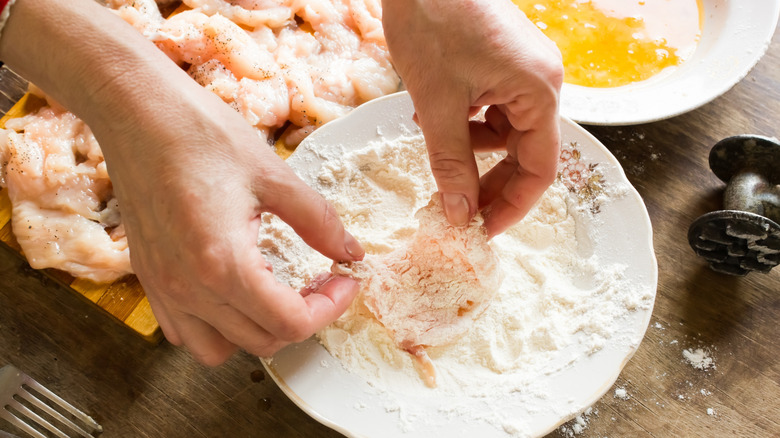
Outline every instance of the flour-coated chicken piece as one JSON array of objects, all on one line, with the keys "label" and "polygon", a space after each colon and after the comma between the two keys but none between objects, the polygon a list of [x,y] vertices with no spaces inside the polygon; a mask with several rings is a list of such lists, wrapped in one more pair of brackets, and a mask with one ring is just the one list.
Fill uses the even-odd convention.
[{"label": "flour-coated chicken piece", "polygon": [[379,256],[366,256],[365,260],[348,266],[334,264],[334,273],[350,275],[361,280],[361,298],[366,307],[387,330],[397,345],[411,354],[427,386],[435,386],[435,372],[424,348],[449,344],[465,333],[488,306],[500,287],[502,278],[499,262],[488,241],[482,218],[478,215],[466,227],[455,227],[447,223],[438,193],[434,195],[429,203],[415,214],[420,226],[407,245],[388,254]]}]

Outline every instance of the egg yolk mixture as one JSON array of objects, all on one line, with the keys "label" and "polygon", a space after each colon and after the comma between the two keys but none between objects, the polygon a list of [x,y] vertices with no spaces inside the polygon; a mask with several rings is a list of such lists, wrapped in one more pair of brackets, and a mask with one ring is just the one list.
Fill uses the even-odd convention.
[{"label": "egg yolk mixture", "polygon": [[536,26],[557,44],[562,54],[565,71],[565,82],[588,87],[615,87],[645,80],[670,67],[677,67],[692,55],[700,38],[703,18],[702,0],[513,0]]}]

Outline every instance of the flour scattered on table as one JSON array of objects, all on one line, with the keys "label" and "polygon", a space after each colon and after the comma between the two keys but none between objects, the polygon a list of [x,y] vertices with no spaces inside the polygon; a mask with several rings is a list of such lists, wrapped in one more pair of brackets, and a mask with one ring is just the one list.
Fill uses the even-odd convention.
[{"label": "flour scattered on table", "polygon": [[570,421],[558,428],[558,433],[562,436],[568,438],[572,438],[585,432],[588,426],[591,416],[594,416],[598,414],[598,410],[590,407]]},{"label": "flour scattered on table", "polygon": [[715,367],[713,358],[709,356],[709,353],[701,348],[694,349],[684,349],[682,353],[684,357],[692,367],[701,370],[708,370]]},{"label": "flour scattered on table", "polygon": [[621,387],[617,388],[616,388],[614,393],[614,397],[619,399],[626,400],[630,399],[630,396],[625,388]]},{"label": "flour scattered on table", "polygon": [[[488,307],[465,333],[447,343],[425,349],[436,368],[436,388],[426,387],[420,379],[410,354],[397,346],[392,337],[367,307],[363,296],[358,296],[342,317],[318,334],[320,341],[347,371],[363,378],[384,401],[387,411],[398,415],[400,429],[405,431],[449,425],[454,419],[465,424],[489,424],[505,436],[527,436],[528,419],[543,413],[564,418],[573,415],[568,393],[565,397],[551,390],[544,380],[605,348],[625,349],[641,341],[641,334],[621,329],[637,312],[651,307],[654,295],[651,288],[626,275],[628,267],[623,263],[603,261],[594,251],[594,241],[612,237],[598,234],[587,224],[598,223],[600,212],[588,202],[597,202],[602,208],[629,191],[627,185],[614,182],[606,187],[595,172],[598,166],[568,162],[567,179],[553,184],[523,221],[489,242],[498,259],[505,278]],[[361,242],[369,255],[384,255],[404,246],[419,228],[414,213],[428,203],[435,188],[422,135],[410,135],[391,142],[377,141],[355,151],[316,151],[327,158],[312,186],[334,205],[347,228]],[[263,216],[260,246],[273,266],[277,278],[299,288],[319,273],[330,269],[331,261],[309,249],[284,223],[269,214]],[[503,157],[494,153],[478,159],[481,172],[491,167]],[[420,405],[434,405],[424,400],[436,400],[434,411],[419,412]],[[571,431],[585,427],[576,419]],[[569,160],[579,159],[579,154],[570,154]]]}]

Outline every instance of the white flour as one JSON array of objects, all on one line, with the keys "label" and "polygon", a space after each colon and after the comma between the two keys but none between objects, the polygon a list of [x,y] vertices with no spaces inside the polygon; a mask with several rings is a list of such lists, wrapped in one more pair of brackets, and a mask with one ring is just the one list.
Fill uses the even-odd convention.
[{"label": "white flour", "polygon": [[[635,311],[652,305],[653,292],[625,278],[625,265],[604,263],[593,253],[592,240],[610,237],[589,235],[584,223],[598,220],[560,180],[551,187],[524,220],[490,242],[500,260],[505,279],[492,303],[464,337],[451,344],[427,349],[436,368],[438,385],[435,389],[424,387],[407,352],[398,349],[386,330],[371,316],[359,296],[340,319],[319,333],[322,344],[349,370],[386,395],[387,412],[397,412],[404,430],[410,431],[434,419],[421,417],[406,406],[405,397],[442,397],[451,400],[471,400],[467,403],[444,403],[439,410],[441,416],[488,423],[507,436],[525,436],[525,424],[515,410],[503,408],[501,401],[521,398],[522,409],[530,413],[543,404],[548,411],[551,400],[561,399],[554,409],[563,417],[572,414],[566,395],[552,393],[542,380],[610,344],[628,345],[637,342],[634,334],[625,334],[616,329]],[[370,254],[385,254],[400,246],[418,229],[414,213],[427,203],[435,189],[421,136],[409,136],[391,143],[376,142],[324,165],[314,187],[335,206],[348,228]],[[273,265],[277,278],[299,288],[318,273],[329,270],[331,261],[307,248],[279,218],[266,216],[260,245]],[[480,159],[481,171],[492,166],[501,156],[495,155]],[[599,202],[606,203],[620,194],[615,191],[600,194]],[[400,391],[404,398],[388,395]]]},{"label": "white flour", "polygon": [[712,358],[706,351],[700,348],[694,349],[684,349],[682,353],[684,357],[692,367],[701,370],[708,370],[715,367],[714,362]]}]

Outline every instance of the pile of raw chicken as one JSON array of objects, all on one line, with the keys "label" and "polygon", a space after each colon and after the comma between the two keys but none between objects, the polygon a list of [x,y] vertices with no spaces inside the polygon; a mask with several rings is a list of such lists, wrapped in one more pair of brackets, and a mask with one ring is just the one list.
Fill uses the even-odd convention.
[{"label": "pile of raw chicken", "polygon": [[[196,81],[219,96],[243,116],[270,143],[281,141],[289,147],[297,144],[320,125],[344,115],[360,103],[397,91],[401,83],[391,64],[382,29],[380,0],[184,0],[178,6],[169,0],[105,0],[107,6],[152,41]],[[12,204],[13,232],[32,268],[56,268],[96,282],[110,282],[132,272],[121,218],[101,150],[89,128],[72,113],[51,103],[26,116],[10,120],[0,134],[0,187],[6,187]],[[174,12],[165,18],[161,10]]]}]

